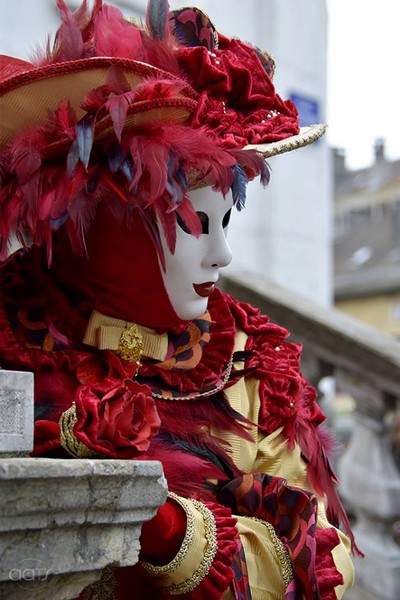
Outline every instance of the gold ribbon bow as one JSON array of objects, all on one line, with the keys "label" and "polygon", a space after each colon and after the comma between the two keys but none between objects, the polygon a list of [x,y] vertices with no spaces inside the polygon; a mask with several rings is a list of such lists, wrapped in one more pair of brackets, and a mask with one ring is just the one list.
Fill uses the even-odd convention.
[{"label": "gold ribbon bow", "polygon": [[124,359],[139,365],[142,356],[159,361],[163,361],[167,358],[168,344],[168,336],[166,333],[162,334],[158,334],[152,330],[132,322],[126,321],[108,316],[94,310],[91,315],[86,330],[83,343],[102,350],[111,350],[116,352]]}]

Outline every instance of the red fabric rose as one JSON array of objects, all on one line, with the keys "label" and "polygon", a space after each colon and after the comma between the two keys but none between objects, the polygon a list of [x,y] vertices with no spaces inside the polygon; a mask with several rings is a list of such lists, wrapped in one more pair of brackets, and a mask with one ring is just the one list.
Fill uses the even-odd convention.
[{"label": "red fabric rose", "polygon": [[262,415],[265,426],[267,421],[269,430],[273,431],[283,424],[288,420],[292,420],[300,402],[303,388],[303,379],[299,376],[290,376],[279,373],[271,373],[270,377],[266,377],[261,383],[262,395],[267,402],[264,402],[262,406],[264,414]]},{"label": "red fabric rose", "polygon": [[192,122],[195,127],[205,125],[209,126],[221,145],[229,147],[241,147],[249,143],[267,143],[286,138],[299,133],[298,111],[292,101],[282,99],[276,92],[272,81],[263,66],[254,48],[236,39],[231,39],[219,35],[219,48],[212,51],[203,46],[181,48],[178,53],[179,64],[189,77],[191,84],[200,95],[197,112],[192,116]]},{"label": "red fabric rose", "polygon": [[77,422],[74,427],[74,434],[78,440],[91,449],[103,455],[114,458],[133,458],[148,449],[152,438],[158,430],[161,422],[149,387],[127,379],[123,380],[107,379],[105,381],[94,385],[83,385],[78,388],[75,401],[76,407]]}]

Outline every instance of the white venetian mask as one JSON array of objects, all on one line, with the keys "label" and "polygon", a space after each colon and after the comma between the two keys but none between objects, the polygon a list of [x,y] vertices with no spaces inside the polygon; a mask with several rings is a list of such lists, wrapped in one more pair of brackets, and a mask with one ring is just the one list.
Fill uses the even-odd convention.
[{"label": "white venetian mask", "polygon": [[220,270],[230,264],[232,257],[232,253],[226,239],[228,225],[233,202],[231,191],[225,198],[220,192],[216,192],[209,188],[202,188],[188,193],[189,198],[202,223],[202,234],[197,237],[187,232],[183,223],[177,224],[176,245],[174,255],[170,251],[161,227],[160,226],[161,243],[165,258],[165,272],[161,269],[164,284],[171,303],[178,317],[183,320],[189,320],[197,317],[207,311],[208,299],[219,277]]}]

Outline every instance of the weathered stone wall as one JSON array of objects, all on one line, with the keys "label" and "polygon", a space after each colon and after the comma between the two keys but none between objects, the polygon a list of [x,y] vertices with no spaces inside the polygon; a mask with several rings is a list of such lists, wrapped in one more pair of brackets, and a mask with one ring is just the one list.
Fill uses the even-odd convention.
[{"label": "weathered stone wall", "polygon": [[9,458],[0,460],[1,495],[0,500],[0,597],[4,600],[34,599],[39,600],[69,600],[76,597],[85,586],[100,578],[103,568],[111,564],[126,566],[135,564],[138,560],[140,531],[143,523],[153,517],[157,509],[166,500],[167,490],[160,463],[152,461],[88,460],[71,460],[36,458]]}]

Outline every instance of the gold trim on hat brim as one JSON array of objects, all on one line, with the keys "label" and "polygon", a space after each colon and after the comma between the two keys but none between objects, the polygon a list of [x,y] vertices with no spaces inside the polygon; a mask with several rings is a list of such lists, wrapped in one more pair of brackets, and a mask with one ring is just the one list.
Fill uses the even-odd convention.
[{"label": "gold trim on hat brim", "polygon": [[[95,88],[106,83],[110,67],[114,66],[119,68],[127,79],[129,86],[133,90],[141,83],[150,77],[166,76],[173,80],[174,76],[145,63],[126,59],[115,59],[111,57],[96,57],[64,63],[57,63],[18,74],[0,84],[0,148],[5,147],[17,134],[44,123],[50,112],[56,110],[62,100],[68,99],[72,107],[76,112],[78,120],[86,114],[79,106],[86,95]],[[177,97],[178,100],[186,97],[191,99],[187,106],[177,112],[179,123],[189,117],[196,104],[197,94],[188,84]],[[169,106],[165,116],[165,120],[174,120],[173,112]],[[158,106],[160,114],[162,119],[162,107]]]},{"label": "gold trim on hat brim", "polygon": [[310,144],[317,140],[327,131],[327,124],[315,124],[309,126],[301,127],[299,134],[274,142],[263,144],[249,144],[242,149],[247,150],[252,149],[260,153],[264,158],[268,158],[294,150]]}]

